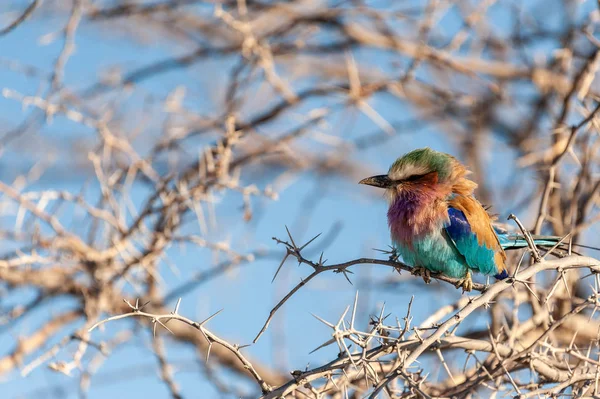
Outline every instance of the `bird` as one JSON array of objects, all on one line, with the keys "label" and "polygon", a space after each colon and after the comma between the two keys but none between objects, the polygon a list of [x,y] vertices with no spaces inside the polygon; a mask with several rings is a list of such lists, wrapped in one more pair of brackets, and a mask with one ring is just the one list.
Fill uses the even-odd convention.
[{"label": "bird", "polygon": [[[413,274],[422,276],[425,282],[429,282],[431,273],[441,273],[456,279],[456,287],[468,292],[473,289],[472,272],[478,272],[502,280],[508,277],[505,249],[522,248],[529,246],[524,236],[508,232],[492,225],[496,217],[491,216],[473,194],[478,184],[466,177],[471,173],[463,164],[450,154],[439,152],[427,147],[414,150],[398,158],[391,166],[387,174],[368,177],[358,183],[384,189],[389,205],[387,217],[393,248],[412,269]],[[534,245],[551,247],[560,242],[561,238],[550,236],[533,236]]]}]

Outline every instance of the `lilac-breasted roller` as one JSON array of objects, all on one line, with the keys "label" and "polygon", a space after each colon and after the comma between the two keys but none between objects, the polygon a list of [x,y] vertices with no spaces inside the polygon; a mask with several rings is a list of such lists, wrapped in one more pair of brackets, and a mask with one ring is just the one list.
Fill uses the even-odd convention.
[{"label": "lilac-breasted roller", "polygon": [[[387,216],[393,245],[404,261],[415,268],[414,272],[429,279],[429,272],[442,273],[451,277],[460,279],[456,286],[468,292],[472,289],[471,271],[475,271],[501,279],[508,277],[504,249],[526,247],[526,242],[522,236],[498,231],[492,226],[492,218],[472,194],[477,184],[466,177],[470,172],[453,156],[424,147],[408,153],[394,162],[386,175],[373,176],[360,181],[360,183],[385,189],[389,205]],[[551,246],[559,240],[555,237],[535,238],[536,245]]]}]

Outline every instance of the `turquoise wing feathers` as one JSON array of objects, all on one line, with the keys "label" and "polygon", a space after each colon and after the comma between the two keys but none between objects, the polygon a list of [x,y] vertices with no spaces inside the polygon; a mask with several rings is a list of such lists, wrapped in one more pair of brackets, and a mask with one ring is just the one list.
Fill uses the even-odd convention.
[{"label": "turquoise wing feathers", "polygon": [[496,251],[492,248],[480,244],[477,236],[473,231],[465,215],[462,211],[449,206],[448,210],[449,222],[445,227],[446,232],[457,249],[464,257],[470,269],[489,275],[494,275],[499,279],[506,278],[508,275],[505,270],[499,273],[496,263]]}]

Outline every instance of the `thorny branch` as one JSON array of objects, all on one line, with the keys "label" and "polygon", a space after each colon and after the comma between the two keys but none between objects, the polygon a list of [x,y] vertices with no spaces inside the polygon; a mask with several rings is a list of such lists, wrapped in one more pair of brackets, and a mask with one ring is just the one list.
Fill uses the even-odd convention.
[{"label": "thorny branch", "polygon": [[154,332],[156,336],[156,329],[158,324],[168,331],[172,333],[167,324],[170,320],[178,320],[198,330],[207,341],[209,348],[207,352],[207,361],[213,344],[221,345],[233,353],[239,360],[261,387],[263,393],[270,392],[271,388],[260,376],[252,365],[240,351],[241,347],[238,345],[233,345],[222,339],[205,328],[204,325],[219,313],[220,311],[212,315],[201,322],[196,322],[178,314],[178,310],[181,299],[179,299],[176,306],[175,310],[167,314],[160,315],[148,313],[141,310],[145,306],[139,307],[137,302],[134,306],[125,300],[127,304],[132,310],[132,312],[107,318],[107,319],[98,322],[89,328],[89,332],[107,322],[130,317],[140,317],[150,319]]}]

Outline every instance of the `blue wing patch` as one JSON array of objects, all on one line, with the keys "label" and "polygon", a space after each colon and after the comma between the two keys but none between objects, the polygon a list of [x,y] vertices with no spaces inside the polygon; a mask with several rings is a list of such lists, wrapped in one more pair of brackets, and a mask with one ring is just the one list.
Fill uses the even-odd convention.
[{"label": "blue wing patch", "polygon": [[469,268],[488,275],[495,275],[496,278],[502,279],[507,277],[506,272],[497,274],[497,269],[494,258],[495,253],[493,249],[480,245],[476,236],[473,232],[469,223],[464,213],[460,210],[455,208],[448,207],[449,224],[445,226],[445,230],[457,249],[464,257]]},{"label": "blue wing patch", "polygon": [[465,216],[463,212],[455,208],[449,207],[448,212],[450,223],[446,228],[447,233],[455,240],[460,238],[467,237],[473,234],[470,225]]},{"label": "blue wing patch", "polygon": [[494,277],[499,280],[503,280],[509,277],[508,272],[505,270],[504,270],[500,273],[495,275]]}]

